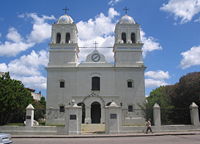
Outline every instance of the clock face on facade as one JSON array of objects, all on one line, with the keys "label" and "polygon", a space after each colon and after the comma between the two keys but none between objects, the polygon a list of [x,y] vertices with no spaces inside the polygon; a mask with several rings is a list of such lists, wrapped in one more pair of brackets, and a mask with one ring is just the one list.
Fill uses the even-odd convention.
[{"label": "clock face on facade", "polygon": [[98,53],[94,53],[96,54],[93,54],[91,58],[92,58],[92,61],[97,62],[100,60],[100,55]]}]

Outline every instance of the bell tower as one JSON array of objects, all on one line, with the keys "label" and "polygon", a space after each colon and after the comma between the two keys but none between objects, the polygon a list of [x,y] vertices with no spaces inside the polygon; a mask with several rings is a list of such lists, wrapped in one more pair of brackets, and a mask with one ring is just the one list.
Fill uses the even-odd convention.
[{"label": "bell tower", "polygon": [[50,45],[49,54],[49,62],[48,66],[50,67],[53,66],[57,67],[61,66],[72,67],[77,65],[78,55],[79,50],[77,40],[77,35],[78,31],[76,25],[73,21],[73,20],[69,15],[65,14],[61,16],[56,23],[52,25],[51,43],[48,45]]},{"label": "bell tower", "polygon": [[116,23],[115,32],[115,41],[113,50],[114,54],[115,66],[118,67],[138,67],[143,66],[142,51],[142,49],[143,43],[141,43],[140,30],[140,26],[134,20],[134,19],[126,14],[124,16],[123,15],[117,24]]}]

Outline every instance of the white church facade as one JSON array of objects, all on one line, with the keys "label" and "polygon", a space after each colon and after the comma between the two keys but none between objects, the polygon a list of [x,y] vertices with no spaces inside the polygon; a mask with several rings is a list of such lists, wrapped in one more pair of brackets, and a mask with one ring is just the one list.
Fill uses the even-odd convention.
[{"label": "white church facade", "polygon": [[121,107],[122,117],[122,122],[125,124],[135,124],[144,123],[144,119],[141,111],[137,111],[139,108],[138,104],[142,104],[145,99],[144,72],[145,68],[142,56],[142,49],[143,43],[141,42],[140,31],[140,26],[135,22],[133,18],[127,15],[123,15],[115,27],[115,40],[113,48],[114,58],[114,63],[108,63],[103,53],[101,53],[96,49],[86,57],[85,61],[81,63],[78,63],[78,57],[79,49],[77,37],[78,33],[77,27],[70,16],[65,14],[58,19],[57,23],[52,25],[52,34],[49,52],[49,62],[47,68],[47,123],[52,124],[63,124],[65,116],[65,107],[76,103],[82,107],[82,123],[105,123],[105,107],[114,101],[117,105]]}]

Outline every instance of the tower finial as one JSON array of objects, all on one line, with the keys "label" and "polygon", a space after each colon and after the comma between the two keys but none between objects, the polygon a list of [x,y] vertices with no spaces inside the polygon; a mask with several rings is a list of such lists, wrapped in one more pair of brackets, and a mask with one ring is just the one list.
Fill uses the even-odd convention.
[{"label": "tower finial", "polygon": [[66,7],[63,9],[61,10],[64,10],[65,15],[67,12],[68,11],[70,10]]},{"label": "tower finial", "polygon": [[98,42],[97,44],[96,40],[93,44],[95,45],[95,50],[96,50]]},{"label": "tower finial", "polygon": [[126,15],[129,9],[126,7],[124,7],[123,11],[124,9],[125,13]]}]

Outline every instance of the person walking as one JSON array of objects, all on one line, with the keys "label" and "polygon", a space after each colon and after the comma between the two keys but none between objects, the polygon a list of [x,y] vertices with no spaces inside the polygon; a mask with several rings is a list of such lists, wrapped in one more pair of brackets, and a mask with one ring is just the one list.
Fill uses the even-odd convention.
[{"label": "person walking", "polygon": [[146,124],[146,133],[147,135],[149,130],[152,134],[153,133],[151,127],[151,120],[149,118],[148,122],[147,120],[145,126]]}]

